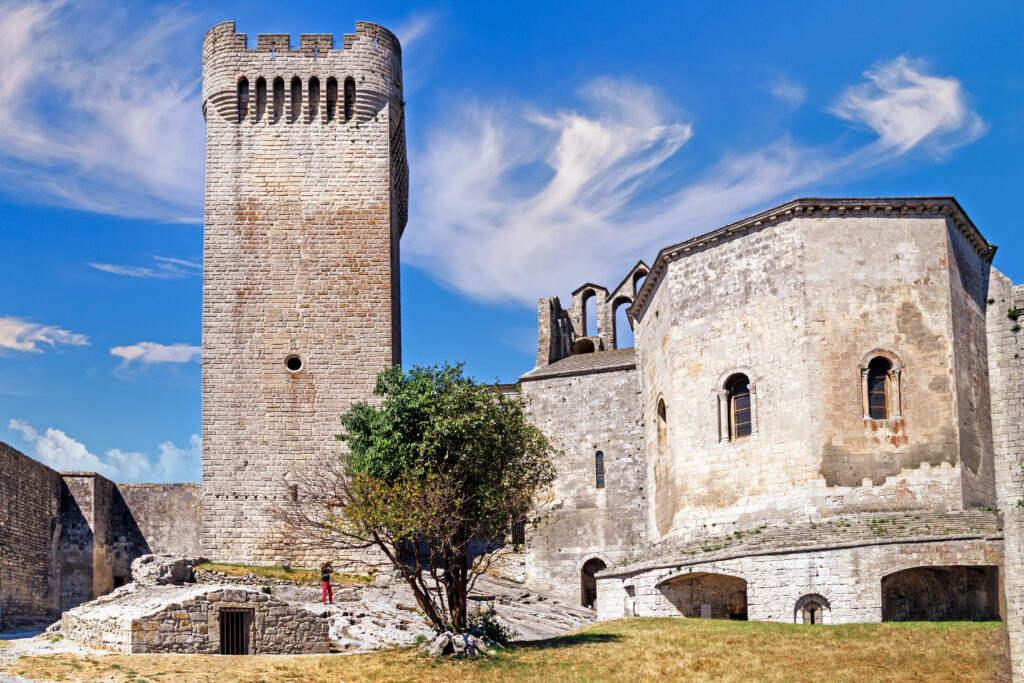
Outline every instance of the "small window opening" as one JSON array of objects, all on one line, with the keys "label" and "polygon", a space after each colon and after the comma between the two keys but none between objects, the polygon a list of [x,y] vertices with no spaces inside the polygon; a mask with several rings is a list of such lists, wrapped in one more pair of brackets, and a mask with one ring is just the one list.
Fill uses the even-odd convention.
[{"label": "small window opening", "polygon": [[309,99],[308,114],[309,118],[309,122],[314,122],[318,116],[320,93],[320,83],[317,77],[312,77],[309,82],[309,91],[308,95]]},{"label": "small window opening", "polygon": [[356,97],[356,90],[354,78],[348,77],[344,83],[344,118],[346,122],[350,121],[353,117]]},{"label": "small window opening", "polygon": [[250,632],[254,613],[254,609],[238,608],[222,608],[220,612],[220,655],[250,655]]},{"label": "small window opening", "polygon": [[595,349],[594,341],[588,338],[583,338],[574,343],[571,350],[572,355],[589,353],[593,353]]},{"label": "small window opening", "polygon": [[526,536],[526,522],[522,518],[521,520],[515,521],[512,526],[512,543],[515,545],[521,545],[525,544]]},{"label": "small window opening", "polygon": [[289,487],[290,498],[292,502],[298,502],[299,488],[297,484],[290,484]]},{"label": "small window opening", "polygon": [[636,294],[642,286],[643,282],[647,275],[647,271],[639,270],[634,273],[633,280],[633,292],[635,297]]},{"label": "small window opening", "polygon": [[237,110],[238,122],[241,123],[245,121],[248,113],[249,103],[249,83],[247,78],[243,78],[238,82],[237,91]]},{"label": "small window opening", "polygon": [[591,326],[594,329],[593,336],[600,334],[600,330],[597,317],[597,299],[596,294],[592,289],[583,295],[583,305],[582,336],[591,336]]},{"label": "small window opening", "polygon": [[818,603],[814,601],[810,601],[805,604],[801,610],[803,623],[813,625],[817,625],[822,623],[822,606]]},{"label": "small window opening", "polygon": [[752,428],[751,402],[750,398],[749,379],[743,374],[733,376],[727,384],[730,430],[731,439],[745,438],[750,436]]},{"label": "small window opening", "polygon": [[258,123],[262,121],[266,113],[267,99],[267,86],[265,78],[259,77],[256,83],[256,116],[255,121]]},{"label": "small window opening", "polygon": [[333,76],[327,80],[326,89],[326,117],[328,122],[331,122],[335,119],[336,113],[338,94],[338,86],[337,81]]},{"label": "small window opening", "polygon": [[298,121],[301,115],[302,89],[302,84],[300,78],[296,77],[291,80],[291,94],[290,122],[293,123]]},{"label": "small window opening", "polygon": [[888,377],[892,367],[891,361],[883,357],[876,357],[869,362],[867,376],[867,387],[869,414],[871,419],[883,420],[889,418],[888,381]]},{"label": "small window opening", "polygon": [[119,576],[115,575],[113,578],[113,585],[115,589],[125,585],[128,583],[128,578],[124,576]]},{"label": "small window opening", "polygon": [[667,414],[664,400],[659,400],[657,411],[657,424],[658,432],[657,437],[658,453],[659,457],[667,456]]},{"label": "small window opening", "polygon": [[285,91],[284,82],[281,77],[276,77],[273,82],[273,115],[272,119],[273,123],[278,123],[283,115],[285,103]]},{"label": "small window opening", "polygon": [[599,450],[595,455],[595,464],[596,488],[603,489],[605,486],[605,478],[604,457],[603,452]]},{"label": "small window opening", "polygon": [[303,368],[304,364],[302,358],[298,355],[294,354],[289,356],[285,359],[285,365],[288,370],[293,373],[298,372]]}]

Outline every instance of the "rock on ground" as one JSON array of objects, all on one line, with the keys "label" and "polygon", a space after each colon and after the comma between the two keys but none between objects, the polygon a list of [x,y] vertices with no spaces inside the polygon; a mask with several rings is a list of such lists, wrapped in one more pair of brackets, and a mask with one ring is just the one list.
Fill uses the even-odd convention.
[{"label": "rock on ground", "polygon": [[134,583],[141,586],[154,585],[180,585],[193,580],[194,567],[200,560],[166,554],[162,555],[149,554],[136,558],[131,565],[131,572]]}]

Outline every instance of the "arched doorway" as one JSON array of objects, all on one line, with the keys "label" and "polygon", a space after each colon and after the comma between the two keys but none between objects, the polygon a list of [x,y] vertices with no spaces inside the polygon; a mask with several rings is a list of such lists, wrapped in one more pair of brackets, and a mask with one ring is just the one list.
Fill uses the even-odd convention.
[{"label": "arched doorway", "polygon": [[583,607],[593,608],[596,601],[597,593],[595,574],[607,567],[606,563],[596,557],[585,562],[581,570],[581,603]]},{"label": "arched doorway", "polygon": [[794,623],[801,623],[811,625],[819,625],[826,622],[830,613],[830,605],[828,600],[822,596],[817,594],[810,594],[802,597],[796,602],[794,613]]},{"label": "arched doorway", "polygon": [[918,567],[899,571],[884,577],[881,582],[883,621],[976,621],[999,620],[998,592],[999,588],[998,566],[958,566]]},{"label": "arched doorway", "polygon": [[741,578],[720,574],[698,572],[666,581],[658,586],[659,590],[673,603],[683,616],[693,618],[707,618],[741,620],[747,620],[747,582]]}]

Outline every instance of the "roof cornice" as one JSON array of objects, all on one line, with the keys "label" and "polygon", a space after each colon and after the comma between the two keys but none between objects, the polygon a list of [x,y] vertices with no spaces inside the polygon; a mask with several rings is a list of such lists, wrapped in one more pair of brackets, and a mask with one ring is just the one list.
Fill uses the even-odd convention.
[{"label": "roof cornice", "polygon": [[798,198],[754,215],[665,248],[661,250],[636,296],[631,312],[635,319],[642,317],[653,291],[663,277],[668,264],[676,259],[746,234],[798,217],[825,216],[858,216],[866,215],[899,216],[913,215],[946,216],[985,262],[990,263],[997,247],[988,243],[954,197],[939,197],[824,198]]}]

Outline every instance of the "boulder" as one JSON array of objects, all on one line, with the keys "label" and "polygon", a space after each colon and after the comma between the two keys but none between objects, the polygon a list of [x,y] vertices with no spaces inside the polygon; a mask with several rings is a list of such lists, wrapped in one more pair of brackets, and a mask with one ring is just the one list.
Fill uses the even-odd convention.
[{"label": "boulder", "polygon": [[132,563],[131,570],[133,581],[139,586],[166,585],[178,585],[193,582],[194,568],[198,561],[196,559],[166,554],[162,555],[148,554],[135,559]]},{"label": "boulder", "polygon": [[495,652],[495,648],[501,647],[473,633],[459,633],[445,632],[440,634],[432,641],[424,642],[419,649],[419,653],[425,653],[431,657],[437,657],[448,654],[464,657],[475,657]]}]

